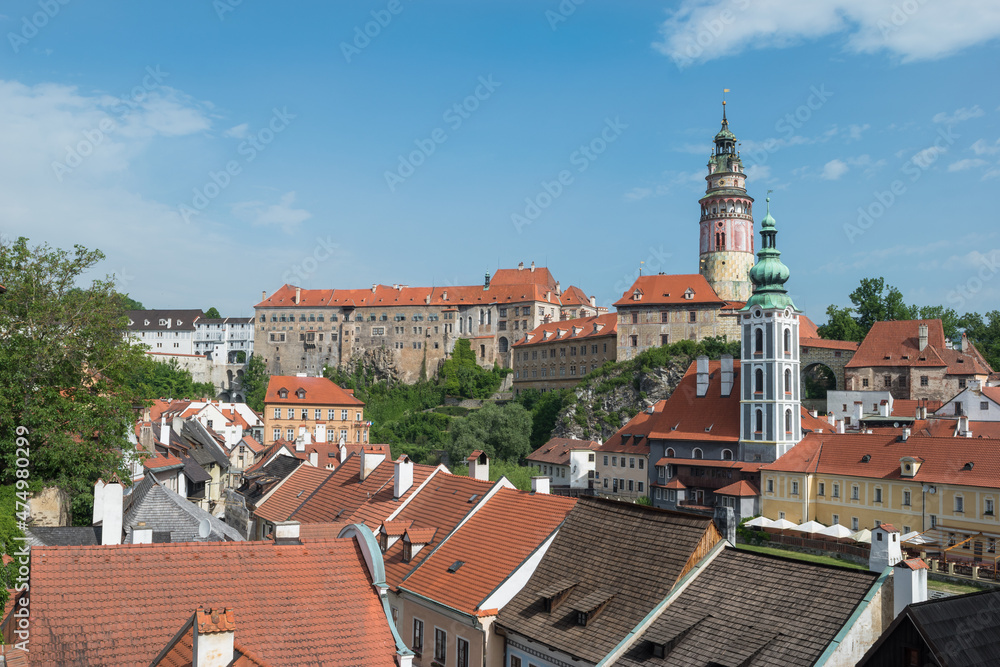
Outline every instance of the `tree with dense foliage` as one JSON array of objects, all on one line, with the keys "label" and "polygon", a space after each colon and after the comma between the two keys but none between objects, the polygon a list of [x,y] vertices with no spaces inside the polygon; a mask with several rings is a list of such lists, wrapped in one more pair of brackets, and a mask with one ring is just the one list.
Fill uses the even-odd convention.
[{"label": "tree with dense foliage", "polygon": [[465,398],[489,398],[499,389],[505,376],[510,373],[511,369],[501,369],[497,364],[490,370],[484,369],[478,365],[475,354],[468,339],[458,339],[450,358],[443,363],[439,373],[440,381],[449,395]]},{"label": "tree with dense foliage", "polygon": [[904,304],[902,293],[895,287],[887,285],[884,278],[862,278],[859,286],[849,296],[854,307],[840,308],[832,305],[827,308],[828,323],[818,328],[821,336],[828,339],[861,342],[875,322],[917,319],[920,315],[918,307]]},{"label": "tree with dense foliage", "polygon": [[[531,491],[531,478],[538,473],[537,469],[530,466],[521,465],[516,462],[496,461],[491,460],[489,467],[489,481],[498,481],[502,476],[520,490]],[[468,466],[464,461],[454,462],[451,468],[453,475],[468,476]]]},{"label": "tree with dense foliage", "polygon": [[836,340],[860,342],[867,332],[862,329],[852,314],[852,308],[840,308],[831,304],[827,309],[828,323],[818,326],[818,331],[821,337],[830,340]]},{"label": "tree with dense foliage", "polygon": [[531,415],[520,403],[511,402],[501,406],[489,402],[463,420],[456,421],[452,426],[452,439],[446,448],[452,466],[464,460],[473,450],[483,450],[491,459],[517,462],[530,452]]},{"label": "tree with dense foliage", "polygon": [[145,309],[142,303],[133,299],[128,294],[118,294],[119,298],[121,302],[123,310],[127,311],[136,310],[145,310]]},{"label": "tree with dense foliage", "polygon": [[215,386],[210,382],[198,383],[193,381],[191,373],[179,365],[176,359],[171,358],[167,361],[159,361],[144,355],[143,361],[133,369],[128,385],[135,395],[145,399],[168,398],[213,398],[216,394]]},{"label": "tree with dense foliage", "polygon": [[250,358],[244,373],[242,384],[246,404],[253,410],[259,413],[263,413],[268,383],[270,378],[265,363],[261,357],[255,355]]},{"label": "tree with dense foliage", "polygon": [[97,478],[115,473],[127,477],[122,451],[135,416],[134,405],[142,401],[129,383],[135,370],[147,361],[143,348],[129,336],[122,298],[115,292],[112,278],[94,279],[87,287],[77,288],[77,282],[104,258],[102,252],[77,245],[71,252],[42,245],[30,249],[24,237],[0,247],[0,282],[8,291],[0,297],[0,415],[0,481],[11,483],[15,478],[17,451],[15,428],[27,429],[31,479],[57,485],[70,493],[75,520],[88,515],[88,499]]},{"label": "tree with dense foliage", "polygon": [[966,314],[959,320],[959,325],[965,332],[970,340],[976,347],[995,371],[1000,371],[1000,310],[994,310],[987,313],[985,317],[975,312]]},{"label": "tree with dense foliage", "polygon": [[205,319],[221,319],[221,316],[218,310],[214,307],[210,307],[205,313]]},{"label": "tree with dense foliage", "polygon": [[575,401],[575,396],[571,390],[567,389],[551,391],[543,393],[535,389],[528,389],[521,392],[516,400],[531,412],[532,426],[530,441],[531,450],[535,450],[549,440],[554,429],[559,415],[564,407]]}]

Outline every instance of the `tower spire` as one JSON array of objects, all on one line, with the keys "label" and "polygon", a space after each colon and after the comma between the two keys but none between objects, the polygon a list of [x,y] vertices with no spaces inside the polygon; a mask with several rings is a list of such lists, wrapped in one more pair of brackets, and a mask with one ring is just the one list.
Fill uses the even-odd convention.
[{"label": "tower spire", "polygon": [[723,108],[723,115],[722,124],[723,128],[728,129],[728,123],[726,115],[726,105],[725,94],[729,92],[729,89],[723,89],[723,98],[722,102]]},{"label": "tower spire", "polygon": [[761,223],[761,248],[758,253],[758,262],[749,270],[749,277],[753,286],[753,293],[743,308],[744,311],[749,310],[755,305],[765,309],[783,309],[787,307],[795,308],[793,301],[788,295],[784,285],[790,274],[789,270],[780,259],[781,252],[776,248],[776,222],[769,212],[770,197],[766,197],[767,212]]}]

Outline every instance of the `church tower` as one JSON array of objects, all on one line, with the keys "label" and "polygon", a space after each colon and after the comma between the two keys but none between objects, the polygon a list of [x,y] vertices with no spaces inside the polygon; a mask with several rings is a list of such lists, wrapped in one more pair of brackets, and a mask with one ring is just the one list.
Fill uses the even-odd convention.
[{"label": "church tower", "polygon": [[700,225],[700,254],[699,271],[722,299],[729,301],[747,301],[752,289],[747,275],[754,262],[754,225],[752,215],[752,198],[747,194],[743,167],[736,145],[736,136],[730,131],[723,100],[723,115],[721,131],[714,138],[715,148],[709,158],[706,195],[700,199],[701,212]]},{"label": "church tower", "polygon": [[775,219],[770,215],[768,198],[768,211],[761,224],[761,247],[757,261],[748,274],[753,286],[753,293],[739,313],[741,329],[741,460],[771,462],[785,453],[801,439],[799,332],[799,313],[783,286],[789,277],[789,269],[780,261],[780,253],[777,249]]}]

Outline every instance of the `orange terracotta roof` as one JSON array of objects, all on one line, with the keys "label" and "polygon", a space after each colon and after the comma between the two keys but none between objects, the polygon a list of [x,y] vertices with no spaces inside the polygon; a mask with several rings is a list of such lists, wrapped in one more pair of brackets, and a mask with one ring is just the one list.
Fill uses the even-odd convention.
[{"label": "orange terracotta roof", "polygon": [[344,520],[340,522],[305,524],[301,524],[299,528],[299,539],[304,543],[336,539],[342,530],[350,524]]},{"label": "orange terracotta roof", "polygon": [[804,432],[808,431],[819,432],[833,432],[836,427],[822,417],[813,417],[805,407],[801,407],[801,426]]},{"label": "orange terracotta roof", "polygon": [[[941,319],[915,320],[876,322],[860,345],[855,355],[844,367],[849,368],[888,367],[945,367],[948,374],[968,375],[973,374],[987,375],[990,371],[975,348],[966,353],[946,349],[944,332]],[[928,343],[924,350],[919,349],[919,325],[926,325],[928,329]]]},{"label": "orange terracotta roof", "polygon": [[[701,304],[716,304],[722,307],[726,303],[720,298],[702,274],[685,274],[683,275],[660,275],[640,276],[614,305],[618,308],[633,306],[668,305]],[[692,299],[685,299],[685,293],[690,289],[693,293]],[[641,293],[641,299],[637,300],[633,296],[637,290]]]},{"label": "orange terracotta roof", "polygon": [[410,591],[467,614],[479,615],[492,611],[480,608],[494,590],[502,583],[546,540],[551,536],[575,504],[576,499],[546,494],[533,494],[503,487],[487,500],[482,507],[451,535],[402,581],[398,588]]},{"label": "orange terracotta roof", "polygon": [[731,484],[714,491],[715,495],[728,495],[742,497],[753,497],[759,494],[758,490],[751,484],[744,480],[740,480]]},{"label": "orange terracotta roof", "polygon": [[[732,460],[706,459],[688,459],[672,457],[663,457],[655,463],[656,466],[675,465],[686,465],[702,467],[723,468],[742,469],[750,463]],[[761,463],[755,463],[751,465],[761,466]]]},{"label": "orange terracotta roof", "polygon": [[549,269],[542,267],[534,267],[533,271],[530,267],[525,267],[521,269],[498,269],[491,278],[491,287],[495,285],[517,285],[534,284],[549,290],[555,290],[556,282]]},{"label": "orange terracotta roof", "polygon": [[534,462],[561,465],[568,465],[570,460],[570,451],[584,449],[596,450],[601,446],[598,442],[590,440],[580,440],[565,438],[552,438],[525,458]]},{"label": "orange terracotta roof", "polygon": [[721,396],[721,360],[709,361],[709,383],[706,396],[697,397],[697,362],[693,361],[678,385],[667,400],[662,412],[657,413],[648,437],[656,439],[696,441],[737,442],[740,436],[740,360],[734,360],[734,381],[729,396]]},{"label": "orange terracotta roof", "polygon": [[817,348],[839,350],[856,351],[860,345],[856,342],[848,341],[830,340],[826,339],[800,336],[800,347]]},{"label": "orange terracotta roof", "polygon": [[[269,381],[264,404],[353,406],[363,406],[364,403],[328,379],[324,378],[288,376],[281,376],[271,375]],[[281,398],[278,392],[284,388],[287,392],[287,398]],[[300,400],[297,395],[300,389],[305,391],[304,397]]]},{"label": "orange terracotta roof", "polygon": [[[34,548],[32,552],[31,649],[32,665],[97,664],[108,667],[150,664],[198,606],[231,606],[239,611],[240,644],[264,661],[280,665],[394,666],[395,645],[381,601],[372,586],[360,547],[351,538],[304,545],[278,545],[268,542],[237,542]],[[141,609],[142,622],[122,609]]]},{"label": "orange terracotta roof", "polygon": [[416,537],[427,537],[427,531],[434,531],[426,545],[411,562],[402,562],[403,549],[401,541],[394,543],[383,555],[387,583],[395,588],[409,572],[431,552],[436,544],[434,540],[442,541],[466,515],[475,508],[497,483],[477,480],[468,476],[439,473],[432,478],[393,519],[397,521],[406,521],[411,523],[410,532],[416,532]]},{"label": "orange terracotta roof", "polygon": [[996,403],[1000,403],[1000,387],[996,386],[989,386],[991,387],[982,386],[980,390],[982,394],[991,400]]},{"label": "orange terracotta roof", "polygon": [[257,442],[254,438],[249,435],[244,435],[241,441],[247,447],[256,454],[262,452],[264,448],[262,444]]},{"label": "orange terracotta roof", "polygon": [[580,305],[585,306],[591,306],[590,299],[582,289],[572,285],[560,294],[561,305],[566,306]]},{"label": "orange terracotta roof", "polygon": [[926,406],[929,413],[933,413],[939,409],[944,405],[944,401],[924,399],[894,399],[891,415],[903,417],[916,417],[916,411],[918,406]]},{"label": "orange terracotta roof", "polygon": [[556,321],[540,325],[528,333],[513,345],[522,347],[537,344],[558,341],[572,342],[576,340],[592,339],[602,337],[616,337],[618,316],[614,313],[595,316]]},{"label": "orange terracotta roof", "polygon": [[175,467],[183,467],[184,463],[179,459],[171,455],[157,454],[157,455],[146,459],[143,463],[144,468],[151,470],[160,470]]},{"label": "orange terracotta roof", "polygon": [[804,337],[806,338],[819,339],[820,337],[817,326],[815,324],[810,318],[803,314],[799,314],[799,330],[800,340]]},{"label": "orange terracotta roof", "polygon": [[[639,455],[649,455],[649,449],[648,435],[655,422],[656,416],[663,411],[667,400],[661,400],[654,404],[652,414],[646,410],[642,410],[629,420],[623,427],[600,446],[599,451],[604,452],[630,452]],[[626,440],[624,434],[632,436]]]},{"label": "orange terracotta roof", "polygon": [[[761,471],[811,472],[878,479],[902,480],[900,458],[905,456],[924,459],[912,480],[917,483],[937,483],[1000,488],[1000,450],[990,438],[943,438],[912,435],[905,441],[900,441],[896,435],[870,434],[807,434],[803,440],[775,462],[762,466]],[[861,460],[866,456],[870,457],[866,463]]]},{"label": "orange terracotta roof", "polygon": [[405,538],[412,544],[420,544],[427,545],[432,542],[437,532],[437,527],[426,527],[424,528],[408,528],[405,532]]},{"label": "orange terracotta roof", "polygon": [[381,531],[391,537],[399,537],[403,535],[413,522],[409,521],[386,521],[384,520],[381,525]]},{"label": "orange terracotta roof", "polygon": [[436,470],[436,466],[413,464],[413,482],[409,490],[404,493],[399,499],[394,496],[394,467],[392,462],[388,460],[378,466],[388,471],[389,475],[385,483],[370,495],[350,516],[351,523],[363,523],[374,530],[387,517],[401,507]]},{"label": "orange terracotta roof", "polygon": [[[957,418],[948,419],[942,418],[940,419],[930,419],[926,421],[926,428],[922,429],[920,433],[935,437],[965,437],[963,436],[955,436],[957,429]],[[993,422],[969,420],[969,430],[974,438],[984,438],[995,439],[1000,438],[1000,422]]]},{"label": "orange terracotta roof", "polygon": [[315,467],[303,464],[294,471],[261,503],[256,507],[255,512],[257,516],[273,523],[287,520],[294,511],[322,484],[335,472],[321,467]]},{"label": "orange terracotta roof", "polygon": [[688,488],[680,480],[675,478],[663,485],[662,484],[663,488],[671,489],[676,490],[682,490]]}]

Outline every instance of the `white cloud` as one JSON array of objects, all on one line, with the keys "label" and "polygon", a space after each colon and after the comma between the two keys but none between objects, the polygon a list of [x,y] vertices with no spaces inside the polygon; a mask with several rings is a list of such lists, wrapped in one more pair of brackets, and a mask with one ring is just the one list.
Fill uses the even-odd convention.
[{"label": "white cloud", "polygon": [[985,113],[977,104],[970,108],[960,108],[950,115],[943,111],[932,117],[933,122],[952,125],[974,118],[982,117]]},{"label": "white cloud", "polygon": [[282,195],[279,203],[269,205],[263,202],[255,201],[237,203],[233,207],[234,214],[256,226],[278,226],[287,232],[291,232],[301,223],[311,218],[312,214],[308,210],[292,208],[297,194],[293,191]]},{"label": "white cloud", "polygon": [[855,124],[851,124],[848,128],[848,135],[851,140],[859,140],[862,138],[862,134],[871,127],[870,124],[859,125]]},{"label": "white cloud", "polygon": [[838,159],[834,159],[825,164],[820,176],[826,180],[837,180],[849,171],[848,165],[844,162]]},{"label": "white cloud", "polygon": [[652,188],[636,187],[624,194],[625,201],[630,202],[640,201],[641,200],[651,196],[653,192]]},{"label": "white cloud", "polygon": [[980,139],[970,146],[976,155],[993,155],[1000,152],[1000,138],[992,144],[988,144],[985,140]]},{"label": "white cloud", "polygon": [[755,164],[748,167],[745,171],[748,181],[753,182],[765,182],[771,178],[772,174],[770,165],[759,165]]},{"label": "white cloud", "polygon": [[232,138],[239,138],[241,139],[246,137],[249,129],[249,123],[242,123],[226,130],[223,134],[224,136]]},{"label": "white cloud", "polygon": [[827,0],[823,2],[803,2],[799,0],[683,0],[679,9],[673,11],[660,28],[661,40],[653,46],[682,67],[740,53],[748,49],[784,48],[831,35],[843,35],[845,50],[852,53],[874,53],[884,51],[907,62],[940,58],[1000,36],[1000,4],[992,0],[952,0],[948,2],[926,2],[900,3],[896,0]]},{"label": "white cloud", "polygon": [[949,165],[947,170],[950,172],[956,172],[985,166],[989,163],[984,160],[976,158],[969,158],[960,160]]}]

